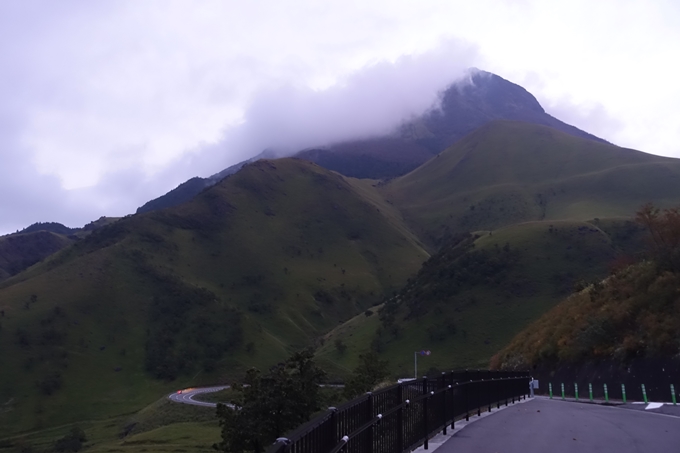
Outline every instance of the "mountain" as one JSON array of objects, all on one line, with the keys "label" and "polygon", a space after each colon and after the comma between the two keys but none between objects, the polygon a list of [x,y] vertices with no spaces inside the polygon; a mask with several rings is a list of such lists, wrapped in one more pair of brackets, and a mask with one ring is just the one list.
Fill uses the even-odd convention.
[{"label": "mountain", "polygon": [[38,222],[16,233],[0,236],[0,282],[18,273],[39,262],[76,241],[86,236],[96,229],[116,221],[119,218],[102,217],[97,220],[89,223],[81,228],[70,228],[55,222]]},{"label": "mountain", "polygon": [[574,136],[605,143],[602,139],[563,122],[546,113],[534,96],[522,87],[489,72],[471,69],[466,78],[449,86],[441,95],[440,105],[421,116],[402,125],[391,136],[349,141],[330,146],[325,149],[302,150],[297,156],[317,163],[327,168],[348,176],[377,179],[400,176],[414,169],[478,128],[494,120],[512,120],[547,126]]},{"label": "mountain", "polygon": [[379,186],[380,193],[403,213],[405,219],[419,236],[432,245],[446,235],[478,230],[490,230],[521,222],[545,220],[586,220],[598,217],[631,217],[643,203],[652,201],[661,206],[674,205],[680,198],[680,160],[653,155],[571,135],[546,126],[514,121],[494,121],[476,130],[436,157],[408,174]]},{"label": "mountain", "polygon": [[13,234],[0,237],[0,282],[14,275],[35,264],[72,243],[74,241],[63,235],[50,231],[36,229],[32,227],[26,228],[26,232]]},{"label": "mountain", "polygon": [[70,228],[60,223],[52,222],[37,222],[16,233],[31,233],[39,231],[45,231],[54,233],[66,236],[73,234],[80,230],[77,228]]},{"label": "mountain", "polygon": [[149,201],[137,209],[136,213],[143,213],[178,205],[190,200],[199,193],[205,189],[217,183],[226,177],[239,171],[245,165],[261,159],[269,159],[277,157],[271,150],[265,150],[257,156],[231,166],[207,178],[196,177],[192,178],[165,194],[155,199]]},{"label": "mountain", "polygon": [[[602,139],[560,121],[546,113],[534,96],[523,88],[494,74],[472,68],[465,79],[451,85],[442,93],[439,105],[418,118],[405,122],[392,133],[384,136],[350,140],[323,147],[314,147],[298,152],[295,156],[318,164],[323,167],[351,177],[376,179],[391,178],[405,174],[429,160],[474,130],[492,121],[501,119],[522,121],[548,126],[572,135],[604,143]],[[192,178],[166,194],[148,202],[138,209],[138,213],[174,206],[186,201],[224,177],[237,171],[246,163],[260,159],[277,157],[270,151],[266,150],[258,156],[230,167],[208,178]]]},{"label": "mountain", "polygon": [[644,248],[645,231],[630,220],[608,220],[600,219],[587,222],[573,221],[530,222],[504,227],[496,230],[449,237],[408,283],[369,316],[362,314],[326,335],[324,344],[317,353],[318,360],[327,369],[339,375],[355,366],[357,355],[370,347],[379,352],[403,378],[413,375],[413,351],[429,349],[433,355],[421,359],[421,375],[432,367],[444,370],[449,367],[470,368],[486,367],[490,358],[520,331],[571,293],[574,288],[605,277],[615,265],[639,254]]},{"label": "mountain", "polygon": [[[494,354],[524,328],[569,295],[573,288],[605,278],[612,269],[631,261],[643,251],[645,231],[631,220],[639,208],[649,200],[664,208],[680,203],[680,160],[655,156],[571,135],[548,127],[523,122],[495,121],[480,128],[409,174],[377,184],[372,187],[400,212],[408,225],[434,252],[416,277],[370,316],[361,315],[328,333],[317,357],[329,369],[339,374],[353,368],[356,355],[371,345],[407,377],[413,361],[402,351],[433,350],[433,355],[424,360],[431,366],[483,367]],[[454,358],[446,351],[456,351]]]},{"label": "mountain", "polygon": [[0,283],[0,402],[0,434],[136,411],[172,389],[217,381],[241,374],[249,366],[266,367],[308,344],[335,326],[375,304],[414,274],[428,255],[401,220],[399,214],[362,183],[345,178],[304,160],[283,159],[253,162],[180,206],[123,218],[99,229],[36,265]]}]

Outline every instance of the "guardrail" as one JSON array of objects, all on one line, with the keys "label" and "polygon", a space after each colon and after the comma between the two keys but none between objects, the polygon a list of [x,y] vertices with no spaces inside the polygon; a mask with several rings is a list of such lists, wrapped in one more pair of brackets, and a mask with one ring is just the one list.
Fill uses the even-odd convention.
[{"label": "guardrail", "polygon": [[453,428],[455,421],[464,417],[469,420],[470,415],[491,409],[493,405],[499,408],[503,404],[513,403],[526,395],[529,389],[529,374],[522,372],[497,372],[477,370],[445,373],[435,379],[424,378],[394,385],[360,397],[328,411],[292,432],[287,438],[279,438],[266,453],[336,453],[341,452],[364,453],[403,453],[423,444],[427,450],[429,438],[440,431],[446,432],[448,426]]}]

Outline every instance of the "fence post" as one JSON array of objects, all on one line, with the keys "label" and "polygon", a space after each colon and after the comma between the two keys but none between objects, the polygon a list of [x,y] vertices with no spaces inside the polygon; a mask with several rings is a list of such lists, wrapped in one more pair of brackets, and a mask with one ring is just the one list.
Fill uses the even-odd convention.
[{"label": "fence post", "polygon": [[491,412],[491,407],[492,403],[491,399],[492,399],[493,378],[487,380],[487,392],[488,408],[488,412]]},{"label": "fence post", "polygon": [[451,391],[451,424],[450,426],[452,430],[454,430],[455,422],[455,413],[456,415],[455,406],[455,393],[454,385],[457,389],[459,383],[453,383],[453,379],[452,378]]},{"label": "fence post", "polygon": [[428,398],[429,400],[428,391],[428,381],[427,376],[423,376],[423,395],[425,395],[425,398],[423,398],[423,425],[424,445],[424,449],[427,450],[429,449],[428,434]]},{"label": "fence post", "polygon": [[400,382],[397,389],[397,400],[400,406],[397,412],[397,443],[398,451],[401,452],[404,450],[403,439],[404,439],[403,430],[404,432],[403,425],[404,418],[403,415],[403,388]]},{"label": "fence post", "polygon": [[[367,421],[374,419],[374,401],[372,392],[368,391],[370,392],[365,393],[368,395],[368,414]],[[369,448],[368,451],[372,451],[374,450],[373,446],[374,442],[374,429],[375,425],[373,425],[368,429],[368,433],[366,442]]]},{"label": "fence post", "polygon": [[451,387],[449,384],[447,388],[446,376],[446,372],[442,372],[442,384],[446,389],[443,393],[443,423],[444,421],[443,434],[446,435],[447,433],[447,426],[448,422],[447,413],[448,413],[447,408],[447,397],[448,391]]},{"label": "fence post", "polygon": [[469,380],[467,383],[465,387],[464,388],[464,397],[465,405],[466,421],[469,421],[469,394],[471,385]]},{"label": "fence post", "polygon": [[332,434],[328,440],[329,445],[335,445],[339,439],[338,430],[339,432],[338,425],[337,408],[332,406],[327,409],[331,411],[330,422],[330,430]]},{"label": "fence post", "polygon": [[677,405],[676,398],[675,388],[673,384],[670,384],[672,399],[672,401],[674,406]]},{"label": "fence post", "polygon": [[498,377],[494,382],[495,382],[495,397],[497,400],[497,409],[500,409],[501,405],[502,393],[502,383],[503,385],[502,377]]},{"label": "fence post", "polygon": [[280,437],[276,439],[275,444],[280,444],[280,446],[276,449],[276,453],[282,453],[286,450],[286,446],[290,443],[289,439],[284,437]]},{"label": "fence post", "polygon": [[505,405],[507,408],[509,399],[508,390],[508,377],[506,376],[502,384],[503,392],[505,395]]}]

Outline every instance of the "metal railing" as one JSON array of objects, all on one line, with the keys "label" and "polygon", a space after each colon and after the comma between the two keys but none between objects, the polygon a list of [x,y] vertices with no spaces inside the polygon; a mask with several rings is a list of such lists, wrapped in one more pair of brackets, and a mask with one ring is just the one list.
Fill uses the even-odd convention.
[{"label": "metal railing", "polygon": [[522,372],[497,372],[477,370],[445,373],[435,379],[422,378],[394,385],[360,397],[328,411],[292,432],[285,438],[281,438],[269,448],[268,453],[403,453],[423,444],[427,450],[429,438],[441,430],[445,434],[449,425],[453,430],[454,422],[464,417],[469,420],[470,415],[491,409],[494,405],[498,408],[525,397],[529,389],[529,374]]}]

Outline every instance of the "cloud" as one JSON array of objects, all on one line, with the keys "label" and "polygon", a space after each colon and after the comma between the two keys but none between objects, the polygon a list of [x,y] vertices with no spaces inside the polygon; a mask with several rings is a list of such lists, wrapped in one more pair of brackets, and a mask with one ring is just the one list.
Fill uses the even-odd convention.
[{"label": "cloud", "polygon": [[225,147],[233,146],[244,150],[248,156],[267,148],[273,148],[286,153],[314,146],[321,146],[353,138],[368,137],[388,133],[404,120],[422,113],[436,104],[439,93],[452,83],[464,76],[466,70],[475,62],[476,50],[471,46],[455,41],[448,41],[429,52],[402,57],[393,62],[379,62],[350,75],[336,85],[324,90],[314,90],[304,86],[287,85],[258,93],[246,111],[243,125],[227,132],[223,142]]},{"label": "cloud", "polygon": [[[308,147],[321,146],[348,139],[372,136],[389,132],[404,120],[421,113],[436,104],[438,93],[464,74],[465,69],[475,63],[476,48],[466,43],[448,39],[429,52],[399,57],[394,62],[378,61],[348,75],[321,89],[313,89],[304,84],[281,81],[274,87],[266,87],[254,93],[235,124],[222,124],[221,133],[210,142],[187,142],[179,152],[150,172],[145,164],[151,144],[144,143],[140,136],[136,141],[133,124],[126,140],[112,140],[102,147],[102,141],[114,136],[122,124],[108,125],[97,117],[86,120],[74,118],[90,108],[86,105],[63,105],[58,108],[24,112],[27,119],[23,124],[6,124],[4,137],[14,141],[3,150],[4,170],[16,176],[4,180],[3,192],[15,194],[14,201],[1,203],[0,232],[8,232],[38,221],[58,221],[73,226],[81,225],[102,215],[119,216],[134,212],[143,203],[164,193],[193,176],[208,176],[268,149],[273,149],[282,154],[289,154]],[[61,178],[44,169],[52,165],[66,166],[72,174],[79,175],[80,184],[73,188],[63,182],[64,172],[60,171]],[[27,141],[26,130],[50,130],[45,135],[35,134]],[[100,149],[91,155],[76,152],[87,146]],[[73,150],[56,149],[59,145],[68,142],[77,144]],[[117,115],[118,109],[110,108],[107,113]],[[133,114],[129,122],[139,121]]]},{"label": "cloud", "polygon": [[[620,119],[615,117],[600,103],[577,103],[566,97],[554,100],[550,100],[546,103],[542,104],[547,113],[561,120],[566,123],[605,139],[611,142],[613,142],[625,125]],[[620,145],[617,142],[612,144]]]}]

